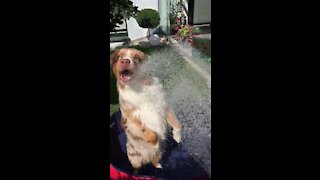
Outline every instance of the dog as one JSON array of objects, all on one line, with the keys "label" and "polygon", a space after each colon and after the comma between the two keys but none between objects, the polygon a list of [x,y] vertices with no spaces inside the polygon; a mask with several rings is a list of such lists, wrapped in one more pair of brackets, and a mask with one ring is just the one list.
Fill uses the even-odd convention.
[{"label": "dog", "polygon": [[119,94],[119,98],[120,110],[122,114],[121,123],[125,131],[127,138],[127,155],[130,162],[136,173],[141,167],[151,162],[155,168],[162,168],[160,162],[162,155],[164,141],[167,139],[167,133],[170,127],[172,128],[173,139],[179,144],[181,140],[181,135],[182,125],[176,117],[173,111],[168,105],[165,100],[165,96],[162,85],[156,77],[142,73],[141,69],[143,64],[147,61],[146,55],[142,52],[136,49],[130,48],[120,48],[110,55],[110,63],[113,73],[117,80],[117,87]]}]

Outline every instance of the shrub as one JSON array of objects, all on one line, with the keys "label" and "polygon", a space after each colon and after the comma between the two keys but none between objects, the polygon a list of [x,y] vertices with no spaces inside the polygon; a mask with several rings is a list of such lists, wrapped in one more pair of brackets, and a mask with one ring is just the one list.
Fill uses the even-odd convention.
[{"label": "shrub", "polygon": [[140,27],[145,28],[155,28],[159,25],[160,21],[160,17],[159,12],[153,9],[142,9],[137,15],[136,19]]},{"label": "shrub", "polygon": [[202,55],[204,57],[211,57],[211,40],[209,39],[198,38],[194,37],[193,39],[193,43],[192,43],[194,48],[198,50]]}]

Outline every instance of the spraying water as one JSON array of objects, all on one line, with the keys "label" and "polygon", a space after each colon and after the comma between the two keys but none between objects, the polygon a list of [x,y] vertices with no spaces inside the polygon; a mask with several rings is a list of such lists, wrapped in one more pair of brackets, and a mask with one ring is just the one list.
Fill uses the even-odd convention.
[{"label": "spraying water", "polygon": [[202,77],[181,57],[169,47],[167,47],[151,54],[148,61],[142,66],[143,73],[152,74],[159,78],[163,85],[167,97],[167,101],[174,111],[177,117],[183,125],[182,137],[183,135],[182,145],[195,159],[206,171],[211,176],[211,90],[207,85],[206,80]]}]

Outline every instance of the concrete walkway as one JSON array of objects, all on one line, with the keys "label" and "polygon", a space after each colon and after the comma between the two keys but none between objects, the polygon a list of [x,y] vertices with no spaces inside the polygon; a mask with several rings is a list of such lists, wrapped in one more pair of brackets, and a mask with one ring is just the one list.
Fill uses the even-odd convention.
[{"label": "concrete walkway", "polygon": [[206,39],[210,39],[211,41],[211,34],[199,34],[201,35],[197,35],[193,36],[196,37]]},{"label": "concrete walkway", "polygon": [[[172,38],[170,38],[170,40],[172,44],[175,49],[190,65],[203,77],[207,80],[207,84],[210,89],[211,87],[211,74],[204,70],[192,60],[192,52],[189,51],[178,43],[177,41]],[[211,34],[210,37],[211,39]]]}]

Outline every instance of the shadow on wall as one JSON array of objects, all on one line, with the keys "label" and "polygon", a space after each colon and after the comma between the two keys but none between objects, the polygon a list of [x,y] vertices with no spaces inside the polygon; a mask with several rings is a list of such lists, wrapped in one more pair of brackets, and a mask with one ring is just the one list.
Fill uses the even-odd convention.
[{"label": "shadow on wall", "polygon": [[170,32],[168,33],[165,32],[164,29],[167,29],[168,32],[170,29],[170,27],[168,26],[160,26],[156,29],[155,33],[159,35],[161,37],[165,36],[170,35]]},{"label": "shadow on wall", "polygon": [[[167,26],[159,26],[159,27],[152,29],[150,29],[150,35],[155,34],[156,34],[161,38],[165,37],[171,34],[168,34],[164,31],[161,29],[170,28]],[[145,37],[143,38],[147,38],[149,35],[149,33],[147,32]]]},{"label": "shadow on wall", "polygon": [[[161,37],[169,35],[162,30],[162,29],[169,28],[168,26],[164,27],[163,26],[159,26],[159,27],[151,29],[150,30],[150,35],[153,34],[158,34],[160,38]],[[135,41],[143,39],[148,37],[149,35],[149,31],[147,30],[149,29],[145,28],[147,31],[144,33],[142,37],[138,38],[131,37],[133,36],[129,34],[129,38],[131,38],[131,41]]]},{"label": "shadow on wall", "polygon": [[146,33],[145,37],[148,37],[149,36],[149,30],[151,30],[150,31],[150,35],[154,34],[158,34],[160,30],[161,31],[162,30],[158,27],[156,28],[152,28],[150,29],[146,28],[148,31]]}]

